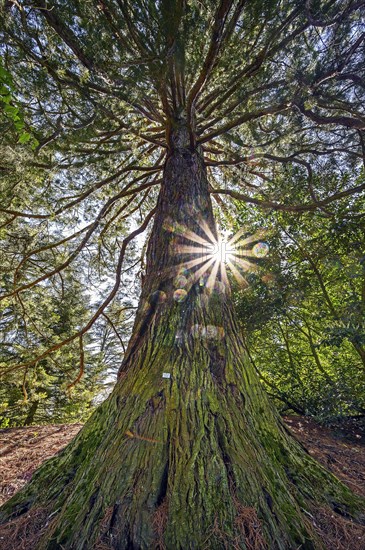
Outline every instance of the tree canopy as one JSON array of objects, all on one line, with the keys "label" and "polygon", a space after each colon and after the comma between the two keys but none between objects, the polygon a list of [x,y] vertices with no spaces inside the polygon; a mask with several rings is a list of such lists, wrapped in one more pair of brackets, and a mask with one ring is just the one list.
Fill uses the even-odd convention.
[{"label": "tree canopy", "polygon": [[[77,262],[84,266],[83,281],[103,289],[90,317],[65,339],[59,338],[22,363],[14,362],[14,367],[26,368],[73,341],[80,342],[118,294],[128,262],[125,252],[133,238],[146,229],[153,214],[167,148],[167,137],[179,117],[187,117],[191,130],[191,139],[201,145],[209,172],[210,190],[223,221],[232,204],[296,214],[317,210],[324,219],[333,216],[333,204],[350,200],[365,189],[363,164],[365,119],[363,110],[364,54],[363,2],[285,2],[228,1],[214,2],[67,1],[54,4],[43,0],[35,5],[28,1],[4,2],[2,9],[2,98],[4,110],[2,157],[2,232],[20,235],[26,225],[29,235],[18,249],[4,252],[14,276],[4,275],[2,301],[8,305],[42,290],[50,292],[55,280]],[[18,144],[14,145],[14,133],[18,135]]]}]

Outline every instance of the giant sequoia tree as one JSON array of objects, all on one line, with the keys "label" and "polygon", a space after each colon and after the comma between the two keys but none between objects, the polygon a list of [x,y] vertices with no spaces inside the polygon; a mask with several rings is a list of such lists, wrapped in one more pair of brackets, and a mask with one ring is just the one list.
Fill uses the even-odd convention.
[{"label": "giant sequoia tree", "polygon": [[[29,154],[29,165],[43,173],[36,186],[29,179],[21,199],[11,185],[1,208],[4,228],[29,223],[35,235],[30,248],[14,264],[13,286],[1,296],[5,303],[30,293],[37,284],[46,288],[75,260],[87,252],[92,270],[95,257],[112,265],[105,289],[114,280],[88,321],[67,339],[54,343],[25,363],[7,366],[24,370],[76,340],[80,346],[82,375],[83,337],[119,294],[128,245],[144,230],[149,229],[141,295],[133,331],[113,393],[97,410],[71,445],[37,471],[30,484],[7,503],[2,512],[3,531],[25,535],[28,547],[56,549],[125,548],[322,548],[321,536],[315,530],[317,509],[330,510],[330,515],[362,523],[362,502],[314,461],[286,431],[266,397],[245,355],[231,301],[226,267],[244,285],[243,269],[255,269],[250,244],[260,239],[243,232],[235,262],[219,236],[214,216],[227,210],[230,200],[294,213],[318,210],[330,217],[333,202],[347,200],[365,189],[362,168],[364,148],[364,32],[362,21],[365,1],[274,2],[250,0],[193,1],[175,0],[74,0],[58,2],[16,0],[5,2],[1,16],[6,45],[2,48],[4,68],[12,74],[16,106],[8,101],[8,113],[20,107],[27,131],[37,139],[35,155]],[[121,221],[129,214],[135,222],[127,236],[117,238]],[[64,230],[61,235],[51,230],[58,222]]]}]

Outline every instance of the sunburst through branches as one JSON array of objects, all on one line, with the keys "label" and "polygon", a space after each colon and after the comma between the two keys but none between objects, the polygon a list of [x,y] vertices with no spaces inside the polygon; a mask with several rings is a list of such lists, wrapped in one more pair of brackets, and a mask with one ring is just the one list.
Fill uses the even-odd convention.
[{"label": "sunburst through branches", "polygon": [[[202,231],[204,237],[180,225],[172,223],[165,223],[165,229],[181,238],[179,243],[173,242],[173,253],[181,257],[188,258],[173,268],[175,287],[174,299],[179,302],[185,299],[189,290],[193,284],[198,283],[206,288],[209,293],[215,290],[222,292],[230,292],[230,286],[227,271],[229,270],[240,286],[247,287],[248,283],[243,273],[257,269],[257,264],[248,259],[253,258],[257,260],[266,256],[269,250],[268,243],[260,241],[266,232],[261,230],[252,235],[244,237],[247,232],[245,227],[229,238],[222,232],[218,232],[216,237],[206,222],[202,220],[198,224]],[[257,243],[251,247],[252,243]]]}]

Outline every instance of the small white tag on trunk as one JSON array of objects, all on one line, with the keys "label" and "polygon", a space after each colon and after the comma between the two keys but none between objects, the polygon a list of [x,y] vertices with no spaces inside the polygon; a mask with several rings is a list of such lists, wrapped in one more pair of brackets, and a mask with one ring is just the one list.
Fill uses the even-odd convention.
[{"label": "small white tag on trunk", "polygon": [[162,374],[162,378],[164,378],[168,379],[172,376],[171,375],[170,373],[163,372]]}]

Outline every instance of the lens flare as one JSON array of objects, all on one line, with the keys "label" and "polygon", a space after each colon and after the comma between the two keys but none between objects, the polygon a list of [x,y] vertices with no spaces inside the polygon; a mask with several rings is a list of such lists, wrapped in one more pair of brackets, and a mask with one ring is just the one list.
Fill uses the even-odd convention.
[{"label": "lens flare", "polygon": [[253,251],[254,255],[258,258],[262,258],[266,256],[267,255],[269,251],[269,247],[267,243],[263,242],[259,242],[253,247]]},{"label": "lens flare", "polygon": [[[177,302],[183,301],[192,285],[196,283],[205,288],[209,293],[219,289],[219,293],[230,291],[227,269],[231,272],[236,281],[244,288],[249,285],[241,272],[253,271],[257,269],[257,265],[246,258],[261,259],[269,253],[269,247],[267,243],[260,241],[266,232],[262,230],[252,235],[244,237],[247,229],[243,228],[230,238],[220,232],[216,237],[206,221],[200,221],[199,226],[206,237],[197,234],[190,229],[185,229],[179,224],[174,224],[170,222],[164,226],[165,230],[173,233],[184,240],[182,244],[174,245],[174,254],[188,258],[172,270],[175,278],[175,285],[179,287],[175,292],[174,297]],[[256,242],[252,249],[246,246]]]},{"label": "lens flare", "polygon": [[173,295],[175,301],[180,303],[184,301],[186,299],[187,295],[187,291],[184,289],[176,289]]},{"label": "lens flare", "polygon": [[215,260],[219,262],[228,263],[228,261],[233,259],[236,251],[234,246],[228,241],[221,237],[215,244],[211,245],[211,253]]}]

